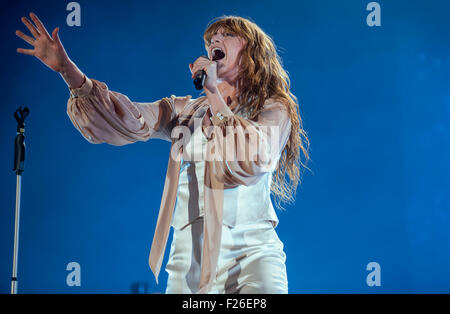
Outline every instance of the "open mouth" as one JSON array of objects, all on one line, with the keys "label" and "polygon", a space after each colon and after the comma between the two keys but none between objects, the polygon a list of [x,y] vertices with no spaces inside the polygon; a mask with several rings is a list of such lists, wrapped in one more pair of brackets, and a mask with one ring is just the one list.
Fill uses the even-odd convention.
[{"label": "open mouth", "polygon": [[223,59],[225,57],[225,53],[219,48],[214,48],[212,51],[212,59],[213,61],[217,61]]}]

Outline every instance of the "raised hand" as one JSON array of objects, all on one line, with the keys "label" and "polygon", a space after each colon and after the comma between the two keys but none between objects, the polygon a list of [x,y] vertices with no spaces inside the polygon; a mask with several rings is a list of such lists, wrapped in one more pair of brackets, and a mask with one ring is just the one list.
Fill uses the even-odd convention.
[{"label": "raised hand", "polygon": [[43,24],[34,13],[30,13],[31,18],[35,24],[34,24],[25,17],[20,18],[22,21],[29,30],[33,36],[33,37],[27,35],[18,30],[17,29],[15,34],[34,47],[34,49],[28,49],[18,48],[16,52],[34,56],[37,58],[47,66],[57,72],[61,72],[65,63],[69,60],[68,56],[59,38],[58,33],[59,29],[57,26],[52,33],[52,38],[49,34]]}]

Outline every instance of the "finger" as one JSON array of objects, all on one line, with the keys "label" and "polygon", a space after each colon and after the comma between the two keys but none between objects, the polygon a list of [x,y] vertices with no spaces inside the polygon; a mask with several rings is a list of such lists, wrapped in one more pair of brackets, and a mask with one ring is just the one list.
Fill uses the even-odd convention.
[{"label": "finger", "polygon": [[35,45],[34,44],[35,39],[34,39],[31,37],[27,35],[26,35],[20,31],[18,30],[16,30],[16,35],[21,38],[25,41],[31,45]]},{"label": "finger", "polygon": [[198,60],[193,64],[192,68],[192,72],[195,73],[199,70],[203,69],[204,68],[208,65],[208,62],[204,62],[203,60]]},{"label": "finger", "polygon": [[17,52],[20,53],[30,55],[34,55],[34,50],[30,49],[17,48]]},{"label": "finger", "polygon": [[57,27],[53,30],[52,35],[53,40],[55,40],[59,45],[63,45],[62,44],[59,37],[59,27]]},{"label": "finger", "polygon": [[193,67],[195,70],[199,70],[204,69],[206,72],[206,69],[209,65],[211,62],[211,61],[203,59],[200,59],[194,63]]},{"label": "finger", "polygon": [[22,17],[22,21],[25,25],[28,28],[35,38],[39,37],[39,32],[35,27],[26,17]]},{"label": "finger", "polygon": [[198,70],[195,68],[193,68],[191,73],[191,77],[194,78],[195,74],[197,74]]},{"label": "finger", "polygon": [[197,71],[202,69],[206,71],[209,66],[210,66],[211,62],[212,61],[206,60],[201,60],[198,62],[194,63],[194,71]]},{"label": "finger", "polygon": [[197,68],[194,66],[195,65],[191,63],[189,66],[192,76],[194,73],[197,73],[193,71]]},{"label": "finger", "polygon": [[192,76],[193,76],[199,71],[203,69],[204,68],[198,65],[194,65],[191,71],[192,72]]},{"label": "finger", "polygon": [[203,57],[199,57],[194,63],[194,65],[197,64],[205,64],[209,63],[210,60],[202,56]]},{"label": "finger", "polygon": [[35,14],[31,12],[30,15],[30,16],[36,25],[40,33],[44,34],[49,40],[50,37],[44,25],[43,24]]}]

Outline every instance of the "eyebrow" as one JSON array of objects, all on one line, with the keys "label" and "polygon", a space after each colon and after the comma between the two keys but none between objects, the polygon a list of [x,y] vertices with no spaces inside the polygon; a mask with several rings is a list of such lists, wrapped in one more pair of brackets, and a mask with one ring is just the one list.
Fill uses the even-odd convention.
[{"label": "eyebrow", "polygon": [[235,33],[232,30],[221,27],[222,28],[217,29],[212,35],[212,36],[220,32],[218,31],[221,30],[220,34],[221,32],[221,34],[226,33]]},{"label": "eyebrow", "polygon": [[219,33],[219,30],[221,30],[220,34],[222,34],[222,35],[226,33],[236,34],[232,31],[227,29],[224,29],[223,27],[221,28],[220,28],[213,33],[211,35],[207,41],[207,45],[210,45],[210,43],[212,39],[213,36]]}]

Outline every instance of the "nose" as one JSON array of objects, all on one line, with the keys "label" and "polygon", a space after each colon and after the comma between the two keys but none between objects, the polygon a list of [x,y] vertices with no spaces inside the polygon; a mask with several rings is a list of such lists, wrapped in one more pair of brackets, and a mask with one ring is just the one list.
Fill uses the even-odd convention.
[{"label": "nose", "polygon": [[218,35],[217,33],[215,34],[211,37],[211,44],[217,43],[221,41],[223,36],[223,35],[219,33]]}]

